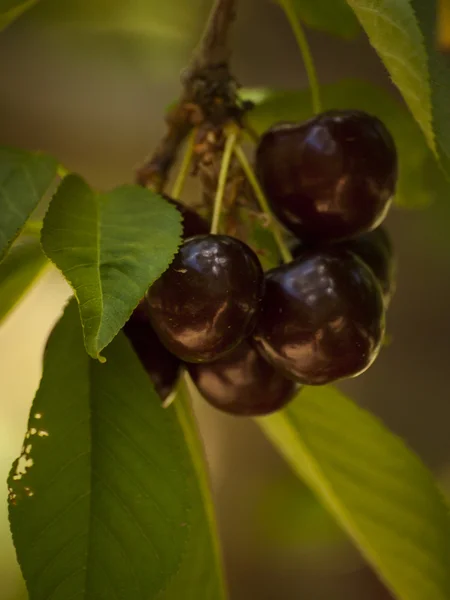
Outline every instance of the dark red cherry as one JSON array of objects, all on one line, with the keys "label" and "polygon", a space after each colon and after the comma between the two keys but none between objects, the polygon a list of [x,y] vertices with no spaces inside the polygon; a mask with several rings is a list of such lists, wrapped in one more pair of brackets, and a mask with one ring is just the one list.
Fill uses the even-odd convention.
[{"label": "dark red cherry", "polygon": [[[376,277],[382,289],[385,307],[388,307],[396,288],[396,262],[392,242],[388,233],[382,226],[359,237],[339,243],[339,247],[349,250],[358,256],[372,271]],[[304,251],[304,248],[301,244],[294,248],[293,253],[294,257],[301,256]]]},{"label": "dark red cherry", "polygon": [[382,222],[386,215],[395,191],[397,176],[397,154],[392,136],[378,118],[356,110],[335,110],[323,113],[303,123],[286,123],[277,125],[267,131],[262,137],[257,150],[256,165],[259,178],[275,213],[283,224],[302,240],[312,241],[344,239],[372,230]]},{"label": "dark red cherry", "polygon": [[209,225],[206,220],[195,211],[178,201],[173,199],[163,193],[162,195],[165,199],[178,209],[182,216],[183,220],[183,238],[186,239],[198,235],[208,234],[210,230]]},{"label": "dark red cherry", "polygon": [[257,256],[246,244],[232,237],[221,235],[205,235],[191,238],[184,243],[167,271],[154,283],[147,293],[147,298],[151,322],[157,334],[168,350],[186,362],[204,362],[216,360],[236,347],[254,328],[263,295],[264,275]]},{"label": "dark red cherry", "polygon": [[396,286],[396,262],[392,242],[388,233],[384,228],[380,227],[374,230],[354,239],[342,243],[343,246],[358,256],[372,271],[380,284],[383,293],[384,303],[387,308],[395,292]]},{"label": "dark red cherry", "polygon": [[385,316],[381,289],[371,270],[352,253],[338,247],[331,247],[324,250],[308,251],[289,264],[272,270],[266,276],[266,291],[262,311],[254,336],[258,349],[268,361],[285,375],[305,384],[314,385],[326,384],[339,379],[356,376],[366,370],[378,355],[384,336]]},{"label": "dark red cherry", "polygon": [[178,377],[180,365],[180,360],[170,353],[162,344],[158,338],[150,323],[148,315],[145,301],[141,301],[124,327],[123,330],[131,343],[142,364],[147,372],[157,392],[163,400],[171,393]]},{"label": "dark red cherry", "polygon": [[263,359],[246,339],[238,347],[224,357],[212,363],[194,364],[187,364],[188,370],[199,391],[206,401],[216,408],[233,415],[255,416],[269,414],[285,406],[293,397],[297,387],[293,381],[284,377]]}]

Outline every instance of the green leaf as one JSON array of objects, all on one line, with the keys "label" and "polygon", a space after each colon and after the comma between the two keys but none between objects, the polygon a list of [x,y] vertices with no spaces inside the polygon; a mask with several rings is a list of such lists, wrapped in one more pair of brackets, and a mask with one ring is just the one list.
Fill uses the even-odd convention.
[{"label": "green leaf", "polygon": [[308,27],[340,36],[346,39],[352,39],[357,35],[360,29],[357,20],[352,11],[347,4],[346,0],[277,0],[281,6],[287,2],[291,2],[299,19],[305,23]]},{"label": "green leaf", "polygon": [[437,30],[439,9],[437,0],[430,0],[426,2],[419,0],[412,0],[412,5],[418,17],[427,52],[429,77],[431,84],[431,101],[433,109],[433,121],[437,147],[444,169],[450,175],[450,70],[447,58],[441,53],[437,51],[437,43],[438,37]]},{"label": "green leaf", "polygon": [[257,538],[266,537],[265,543],[275,544],[284,548],[306,549],[310,550],[340,546],[344,546],[348,541],[332,516],[318,500],[311,490],[292,474],[288,476],[278,477],[267,482],[255,491],[255,496],[252,506],[253,527]]},{"label": "green leaf", "polygon": [[42,273],[48,261],[42,251],[40,244],[38,240],[31,240],[31,241],[18,244],[13,247],[5,259],[0,265],[0,323],[9,313],[21,299]]},{"label": "green leaf", "polygon": [[125,323],[151,284],[161,275],[171,262],[180,242],[182,230],[180,213],[164,199],[149,190],[137,186],[125,185],[105,194],[94,192],[79,176],[69,175],[64,180],[51,202],[42,230],[42,243],[44,251],[61,271],[74,290],[78,301],[83,328],[86,351],[94,358],[100,358],[100,353],[113,339]]},{"label": "green leaf", "polygon": [[437,12],[436,0],[405,0],[401,2],[390,0],[347,0],[368,36],[371,43],[381,58],[393,81],[400,91],[413,115],[424,133],[429,146],[441,161],[446,172],[450,175],[450,110],[449,106],[450,88],[450,70],[442,58],[437,55],[436,38],[434,34]]},{"label": "green leaf", "polygon": [[34,6],[39,0],[0,0],[0,32],[4,29],[19,17],[25,12]]},{"label": "green leaf", "polygon": [[[397,204],[406,207],[422,207],[448,193],[449,187],[431,152],[419,127],[409,112],[386,91],[367,82],[352,80],[345,80],[336,84],[326,85],[321,88],[324,109],[354,108],[364,110],[377,116],[384,122],[394,137],[399,152],[399,176],[395,200]],[[257,105],[248,117],[252,125],[260,134],[278,121],[304,120],[312,116],[309,90],[292,91],[244,90],[243,97],[253,100]]]},{"label": "green leaf", "polygon": [[164,591],[158,596],[156,600],[225,600],[226,595],[223,577],[214,515],[206,463],[204,457],[204,453],[190,405],[189,393],[185,382],[181,381],[173,404],[185,437],[186,444],[190,450],[199,485],[199,496],[193,503],[190,515],[192,523],[192,529],[195,533],[188,542],[179,571]]},{"label": "green leaf", "polygon": [[57,168],[57,161],[49,156],[38,153],[32,153],[14,149],[0,148],[0,261],[5,256],[9,248],[24,226],[27,220],[36,207],[56,176]]},{"label": "green leaf", "polygon": [[313,490],[357,545],[366,558],[400,600],[447,600],[450,596],[450,519],[448,509],[438,488],[430,473],[402,441],[387,430],[372,416],[331,387],[319,388],[305,388],[294,402],[281,412],[258,420],[262,428],[298,474]]},{"label": "green leaf", "polygon": [[168,596],[166,592],[177,578],[198,536],[198,528],[204,524],[197,519],[198,505],[202,500],[193,459],[174,407],[163,409],[150,381],[124,335],[120,333],[105,353],[108,360],[103,364],[88,357],[84,350],[76,303],[72,301],[51,335],[45,358],[43,378],[33,404],[21,457],[14,464],[9,480],[9,513],[14,542],[30,596],[34,600],[55,600],[113,598],[120,600],[149,600],[160,597],[177,600],[184,596]]}]

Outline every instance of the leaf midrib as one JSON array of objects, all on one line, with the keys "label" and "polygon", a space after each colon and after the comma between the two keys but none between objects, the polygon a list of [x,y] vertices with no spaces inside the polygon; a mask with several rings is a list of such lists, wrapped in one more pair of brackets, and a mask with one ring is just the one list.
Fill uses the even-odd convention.
[{"label": "leaf midrib", "polygon": [[94,199],[96,205],[97,225],[97,267],[96,271],[98,278],[98,284],[100,295],[101,310],[100,314],[100,318],[97,331],[95,338],[95,351],[98,356],[99,338],[104,316],[104,307],[103,290],[103,286],[101,278],[101,227],[101,196],[96,192]]}]

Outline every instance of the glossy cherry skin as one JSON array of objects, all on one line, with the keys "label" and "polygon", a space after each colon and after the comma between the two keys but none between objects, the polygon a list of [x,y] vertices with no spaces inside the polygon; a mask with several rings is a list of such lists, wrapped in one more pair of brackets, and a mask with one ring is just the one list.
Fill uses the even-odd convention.
[{"label": "glossy cherry skin", "polygon": [[157,392],[160,396],[162,400],[166,399],[173,389],[178,377],[181,364],[180,360],[173,355],[163,346],[152,327],[148,316],[147,307],[145,301],[141,301],[124,327],[123,330],[131,343],[144,368],[147,372]]},{"label": "glossy cherry skin", "polygon": [[388,212],[395,189],[398,169],[396,148],[392,137],[380,120],[361,111],[352,110],[342,111],[335,110],[323,113],[303,123],[287,123],[276,125],[264,134],[257,149],[256,162],[257,173],[274,211],[282,223],[303,241],[317,241],[344,239],[372,230],[382,222]]},{"label": "glossy cherry skin", "polygon": [[272,270],[266,276],[266,291],[261,315],[254,336],[258,349],[271,364],[286,376],[291,377],[303,384],[318,385],[361,374],[372,364],[379,352],[383,340],[385,325],[385,314],[381,289],[371,270],[353,254],[336,246],[324,250],[308,251],[289,264]]},{"label": "glossy cherry skin", "polygon": [[163,197],[170,203],[177,208],[177,210],[181,213],[183,221],[183,238],[186,239],[198,235],[203,235],[208,234],[210,229],[209,225],[205,219],[191,208],[186,206],[180,202],[171,198],[163,193]]},{"label": "glossy cherry skin", "polygon": [[207,402],[216,408],[233,415],[252,416],[259,416],[269,414],[285,406],[293,397],[298,387],[293,381],[284,377],[263,359],[253,346],[245,339],[238,347],[224,357],[212,363],[194,364],[187,364],[188,371],[201,394]]},{"label": "glossy cherry skin", "polygon": [[[395,292],[396,286],[396,262],[392,242],[386,229],[382,227],[378,228],[359,237],[339,243],[339,247],[349,250],[358,256],[372,271],[376,277],[380,285],[382,290],[385,307],[388,307]],[[300,244],[293,249],[293,257],[301,256],[304,251],[304,247]]]},{"label": "glossy cherry skin", "polygon": [[157,334],[168,350],[186,362],[206,362],[218,359],[235,348],[254,328],[261,304],[264,288],[264,275],[257,256],[246,244],[232,237],[221,235],[206,235],[192,237],[184,243],[169,268],[152,286],[147,293],[147,298],[151,322]]},{"label": "glossy cherry skin", "polygon": [[372,271],[376,277],[381,287],[386,308],[389,305],[395,292],[396,286],[396,262],[393,245],[388,233],[382,226],[366,234],[351,240],[341,243],[344,247],[358,256]]}]

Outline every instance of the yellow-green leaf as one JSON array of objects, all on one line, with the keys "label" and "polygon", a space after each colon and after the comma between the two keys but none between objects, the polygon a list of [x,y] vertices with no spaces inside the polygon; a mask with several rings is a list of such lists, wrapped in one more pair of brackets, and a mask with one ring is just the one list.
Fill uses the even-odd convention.
[{"label": "yellow-green leaf", "polygon": [[31,214],[38,204],[56,176],[57,168],[56,160],[44,154],[27,152],[21,150],[6,148],[0,148],[0,261],[4,258],[13,242],[19,234]]},{"label": "yellow-green leaf", "polygon": [[313,490],[356,544],[369,562],[400,600],[448,600],[450,596],[450,523],[449,510],[432,475],[402,441],[387,430],[379,421],[331,387],[303,389],[295,401],[281,412],[259,420],[261,427],[297,473]]},{"label": "yellow-green leaf", "polygon": [[[164,409],[147,375],[124,335],[120,333],[105,352],[108,360],[103,364],[90,358],[85,352],[76,303],[72,301],[51,335],[45,356],[43,377],[32,407],[21,456],[14,464],[9,479],[9,512],[12,534],[31,600],[93,600],[110,598],[120,600],[180,600],[196,590],[200,600],[221,600],[219,567],[214,554],[214,531],[205,515],[205,495],[192,449],[198,442],[195,431],[181,422],[174,406]],[[202,581],[212,593],[208,597],[197,587]],[[205,580],[200,580],[195,573],[204,573]],[[177,581],[185,587],[173,588]],[[190,570],[184,567],[189,560]]]},{"label": "yellow-green leaf", "polygon": [[190,404],[189,392],[184,379],[179,385],[173,406],[184,434],[186,444],[189,449],[198,480],[200,496],[192,507],[191,514],[194,535],[190,537],[179,570],[167,587],[155,600],[225,600],[226,593],[217,534],[207,466],[204,456],[204,451]]},{"label": "yellow-green leaf", "polygon": [[371,43],[381,58],[393,81],[404,98],[412,114],[421,127],[429,146],[440,160],[446,172],[450,177],[450,102],[450,69],[443,57],[438,55],[436,30],[437,14],[437,0],[347,0],[348,5],[352,8],[361,25],[366,32]]},{"label": "yellow-green leaf", "polygon": [[51,202],[42,228],[42,243],[45,253],[61,271],[74,290],[79,306],[87,352],[94,358],[100,358],[100,353],[112,340],[123,326],[149,287],[164,271],[173,259],[181,239],[182,230],[180,213],[165,200],[153,192],[138,186],[125,185],[105,194],[95,192],[79,176],[69,175],[64,180]]},{"label": "yellow-green leaf", "polygon": [[4,29],[23,14],[25,12],[34,6],[39,0],[0,0],[0,31]]},{"label": "yellow-green leaf", "polygon": [[42,273],[48,261],[42,250],[38,240],[32,240],[19,243],[13,247],[5,259],[0,265],[0,322],[5,318],[21,299]]}]

